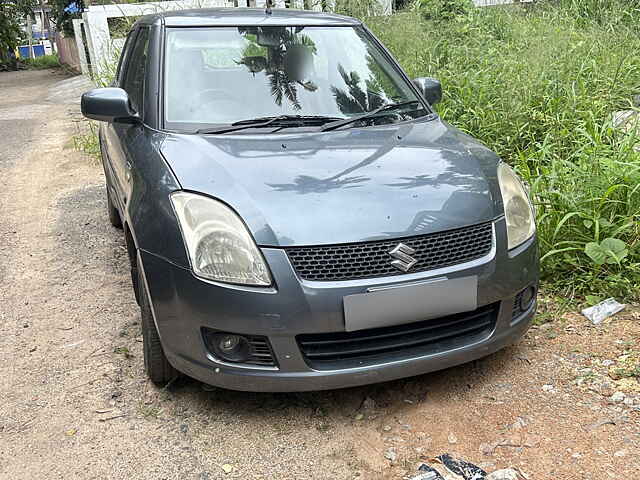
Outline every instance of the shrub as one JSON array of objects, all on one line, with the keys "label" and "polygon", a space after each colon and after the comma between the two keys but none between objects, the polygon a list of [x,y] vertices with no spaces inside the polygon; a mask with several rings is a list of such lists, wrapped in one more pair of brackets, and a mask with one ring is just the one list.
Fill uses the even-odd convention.
[{"label": "shrub", "polygon": [[45,55],[37,57],[31,58],[21,59],[21,62],[25,64],[28,68],[33,69],[38,69],[59,68],[61,65],[57,54],[53,54],[51,55]]},{"label": "shrub", "polygon": [[474,5],[471,0],[416,0],[413,7],[415,11],[419,12],[423,17],[424,19],[437,21],[454,19],[456,17],[469,14]]}]

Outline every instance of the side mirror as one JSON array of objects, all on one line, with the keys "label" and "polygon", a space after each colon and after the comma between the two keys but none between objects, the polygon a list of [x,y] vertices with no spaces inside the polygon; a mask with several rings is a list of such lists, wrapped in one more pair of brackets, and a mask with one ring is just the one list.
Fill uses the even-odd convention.
[{"label": "side mirror", "polygon": [[420,77],[413,80],[414,85],[416,86],[430,105],[433,105],[440,102],[442,99],[442,88],[441,83],[437,80],[433,78],[429,77]]},{"label": "side mirror", "polygon": [[83,94],[81,100],[81,110],[83,115],[88,118],[95,120],[108,122],[131,123],[136,123],[140,121],[139,115],[133,109],[129,100],[128,94],[122,88],[97,88],[89,91]]}]

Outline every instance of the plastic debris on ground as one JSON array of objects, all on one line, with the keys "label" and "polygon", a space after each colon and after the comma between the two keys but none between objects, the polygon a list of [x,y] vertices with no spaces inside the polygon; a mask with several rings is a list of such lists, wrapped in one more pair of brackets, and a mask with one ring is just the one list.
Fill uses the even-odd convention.
[{"label": "plastic debris on ground", "polygon": [[441,461],[444,466],[450,471],[455,474],[461,476],[466,480],[481,480],[485,478],[487,474],[484,470],[471,463],[461,459],[454,459],[450,454],[443,454],[435,458]]},{"label": "plastic debris on ground", "polygon": [[437,466],[440,471],[435,468],[424,463],[419,466],[418,470],[418,474],[410,478],[410,480],[448,480],[453,478],[463,480],[518,480],[520,477],[517,471],[511,468],[498,470],[488,474],[486,471],[470,462],[462,459],[457,459],[449,454],[442,454],[434,459],[442,464]]},{"label": "plastic debris on ground", "polygon": [[444,479],[437,470],[425,464],[421,464],[419,468],[418,467],[419,474],[411,478],[410,480],[444,480]]},{"label": "plastic debris on ground", "polygon": [[512,469],[503,469],[493,472],[486,477],[486,480],[518,480],[519,476],[517,472]]},{"label": "plastic debris on ground", "polygon": [[602,323],[607,318],[623,310],[627,305],[619,303],[613,298],[609,298],[591,307],[585,308],[580,312],[595,325]]}]

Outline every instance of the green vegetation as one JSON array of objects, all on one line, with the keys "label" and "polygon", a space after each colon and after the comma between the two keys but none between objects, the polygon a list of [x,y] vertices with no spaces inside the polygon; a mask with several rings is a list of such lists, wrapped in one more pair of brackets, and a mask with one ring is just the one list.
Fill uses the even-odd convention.
[{"label": "green vegetation", "polygon": [[85,154],[90,158],[97,161],[100,161],[100,147],[98,137],[98,129],[97,122],[89,120],[82,122],[77,123],[77,130],[75,134],[72,138],[73,146],[74,149]]},{"label": "green vegetation", "polygon": [[17,46],[24,40],[25,35],[21,28],[22,23],[27,15],[33,14],[33,8],[35,5],[35,0],[15,0],[0,2],[0,71],[7,68],[16,69],[16,60],[10,56],[10,52],[14,51]]},{"label": "green vegetation", "polygon": [[[640,23],[640,0],[563,0],[532,5],[471,9],[464,8],[465,1],[425,0],[393,16],[367,19],[368,25],[389,48],[411,76],[432,76],[442,80],[445,98],[438,110],[445,120],[478,138],[516,168],[530,185],[536,207],[544,278],[548,288],[567,298],[588,294],[604,297],[610,295],[628,299],[640,297],[640,155],[634,148],[640,141],[633,127],[626,133],[612,127],[612,112],[632,108],[632,97],[640,93],[640,37],[636,26]],[[447,14],[437,16],[447,5],[452,7]]]},{"label": "green vegetation", "polygon": [[33,58],[21,59],[21,63],[22,63],[31,69],[40,69],[57,68],[61,67],[61,65],[57,54],[50,55],[45,55]]}]

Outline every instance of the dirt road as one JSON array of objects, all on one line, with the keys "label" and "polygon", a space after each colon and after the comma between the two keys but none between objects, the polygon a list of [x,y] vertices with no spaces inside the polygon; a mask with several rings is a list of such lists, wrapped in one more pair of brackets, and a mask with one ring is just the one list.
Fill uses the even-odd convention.
[{"label": "dirt road", "polygon": [[491,470],[512,466],[520,468],[531,479],[632,479],[640,473],[640,385],[635,377],[612,379],[607,373],[628,364],[640,350],[640,319],[634,307],[597,329],[579,315],[568,315],[531,330],[521,343],[483,360],[434,374],[363,388],[304,394],[253,394],[204,389],[200,383],[186,379],[160,391],[144,377],[138,311],[131,291],[123,235],[107,223],[102,166],[72,149],[81,80],[66,79],[55,71],[0,73],[0,246],[0,479],[112,478],[187,479],[243,478],[298,479],[400,479],[415,472],[419,462],[448,451]]}]

